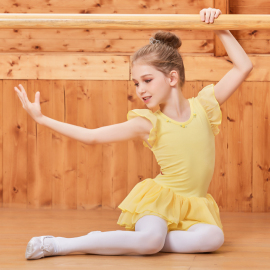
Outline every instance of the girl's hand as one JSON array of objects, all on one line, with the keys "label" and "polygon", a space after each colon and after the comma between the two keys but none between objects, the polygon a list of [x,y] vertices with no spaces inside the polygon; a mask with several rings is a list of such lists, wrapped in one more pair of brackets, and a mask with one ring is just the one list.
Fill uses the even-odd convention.
[{"label": "girl's hand", "polygon": [[40,92],[36,92],[35,97],[35,101],[36,102],[32,103],[28,100],[27,94],[25,90],[21,84],[19,86],[21,90],[21,91],[16,87],[14,87],[15,90],[22,103],[23,107],[27,112],[38,124],[42,117],[43,116],[41,112],[40,101]]},{"label": "girl's hand", "polygon": [[218,18],[221,13],[222,15],[222,12],[218,9],[210,8],[210,7],[207,9],[202,9],[200,12],[200,14],[201,20],[206,22],[207,23],[213,23],[214,21],[214,19]]}]

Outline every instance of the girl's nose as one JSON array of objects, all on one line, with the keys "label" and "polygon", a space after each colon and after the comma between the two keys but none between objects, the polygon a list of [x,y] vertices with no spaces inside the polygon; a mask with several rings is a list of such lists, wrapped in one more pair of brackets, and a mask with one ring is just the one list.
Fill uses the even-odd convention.
[{"label": "girl's nose", "polygon": [[140,95],[146,92],[145,91],[144,89],[143,89],[139,89],[138,92]]}]

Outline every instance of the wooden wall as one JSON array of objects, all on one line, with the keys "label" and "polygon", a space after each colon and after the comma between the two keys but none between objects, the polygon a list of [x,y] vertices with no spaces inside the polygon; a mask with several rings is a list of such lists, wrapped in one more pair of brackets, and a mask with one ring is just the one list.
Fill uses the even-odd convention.
[{"label": "wooden wall", "polygon": [[[160,171],[151,151],[143,146],[141,141],[127,141],[119,143],[96,145],[85,145],[35,123],[22,107],[13,87],[21,83],[25,87],[30,101],[34,101],[34,92],[41,91],[41,109],[43,114],[59,121],[92,129],[125,121],[128,110],[136,108],[147,108],[136,96],[130,73],[130,57],[135,50],[148,43],[150,38],[155,31],[127,30],[57,29],[1,29],[0,34],[0,131],[0,206],[5,207],[55,209],[89,209],[100,208],[115,209],[138,182],[149,177],[154,178]],[[270,30],[251,30],[231,31],[248,54],[254,66],[253,70],[246,80],[221,108],[223,115],[221,131],[216,138],[216,165],[214,175],[208,192],[212,194],[222,211],[266,212],[270,210],[270,159],[268,154],[270,149],[270,101],[269,44]],[[125,13],[195,14],[204,8],[213,7],[221,9],[224,14],[269,14],[270,5],[267,1],[235,0],[230,3],[226,0],[174,1],[133,1],[129,0],[99,1],[90,0],[82,1],[66,0],[64,6],[61,0],[45,1],[38,0],[18,1],[1,0],[0,13]],[[184,41],[181,50],[186,72],[186,82],[183,91],[185,98],[195,96],[206,85],[218,82],[233,66],[222,44],[212,31],[191,31],[173,31]]]}]

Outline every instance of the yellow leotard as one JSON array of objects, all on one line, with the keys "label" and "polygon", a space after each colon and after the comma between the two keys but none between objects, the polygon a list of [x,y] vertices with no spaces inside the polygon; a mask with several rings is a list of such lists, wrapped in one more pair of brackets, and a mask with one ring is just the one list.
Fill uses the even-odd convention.
[{"label": "yellow leotard", "polygon": [[151,150],[155,156],[157,161],[161,168],[161,173],[154,178],[148,178],[138,183],[121,203],[118,207],[122,210],[117,223],[121,226],[125,226],[126,230],[130,230],[134,231],[136,222],[144,215],[155,215],[167,220],[168,231],[177,230],[186,230],[191,226],[198,223],[203,223],[216,225],[223,230],[218,206],[213,197],[207,191],[214,172],[215,160],[215,137],[219,132],[218,124],[221,125],[222,113],[219,104],[215,98],[214,89],[214,83],[205,87],[198,93],[197,97],[188,99],[190,104],[191,114],[189,119],[185,122],[180,123],[168,117],[159,110],[154,113],[148,109],[135,109],[128,112],[127,117],[128,120],[139,116],[144,117],[150,120],[153,126],[147,140],[152,148],[143,140],[143,145]]}]

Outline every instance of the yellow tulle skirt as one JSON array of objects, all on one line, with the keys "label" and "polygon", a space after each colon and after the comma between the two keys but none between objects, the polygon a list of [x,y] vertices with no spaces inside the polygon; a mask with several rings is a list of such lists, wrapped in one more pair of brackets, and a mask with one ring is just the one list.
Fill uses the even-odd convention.
[{"label": "yellow tulle skirt", "polygon": [[161,217],[167,222],[168,232],[174,230],[188,230],[193,224],[202,223],[216,225],[223,231],[223,227],[220,218],[219,208],[213,197],[209,194],[204,197],[186,197],[179,195],[174,192],[170,188],[164,187],[155,182],[152,178],[147,178],[136,185],[118,207],[122,210],[122,211],[117,222],[118,225],[123,226],[130,231],[135,231],[135,224],[140,218],[146,215],[155,215]]}]

